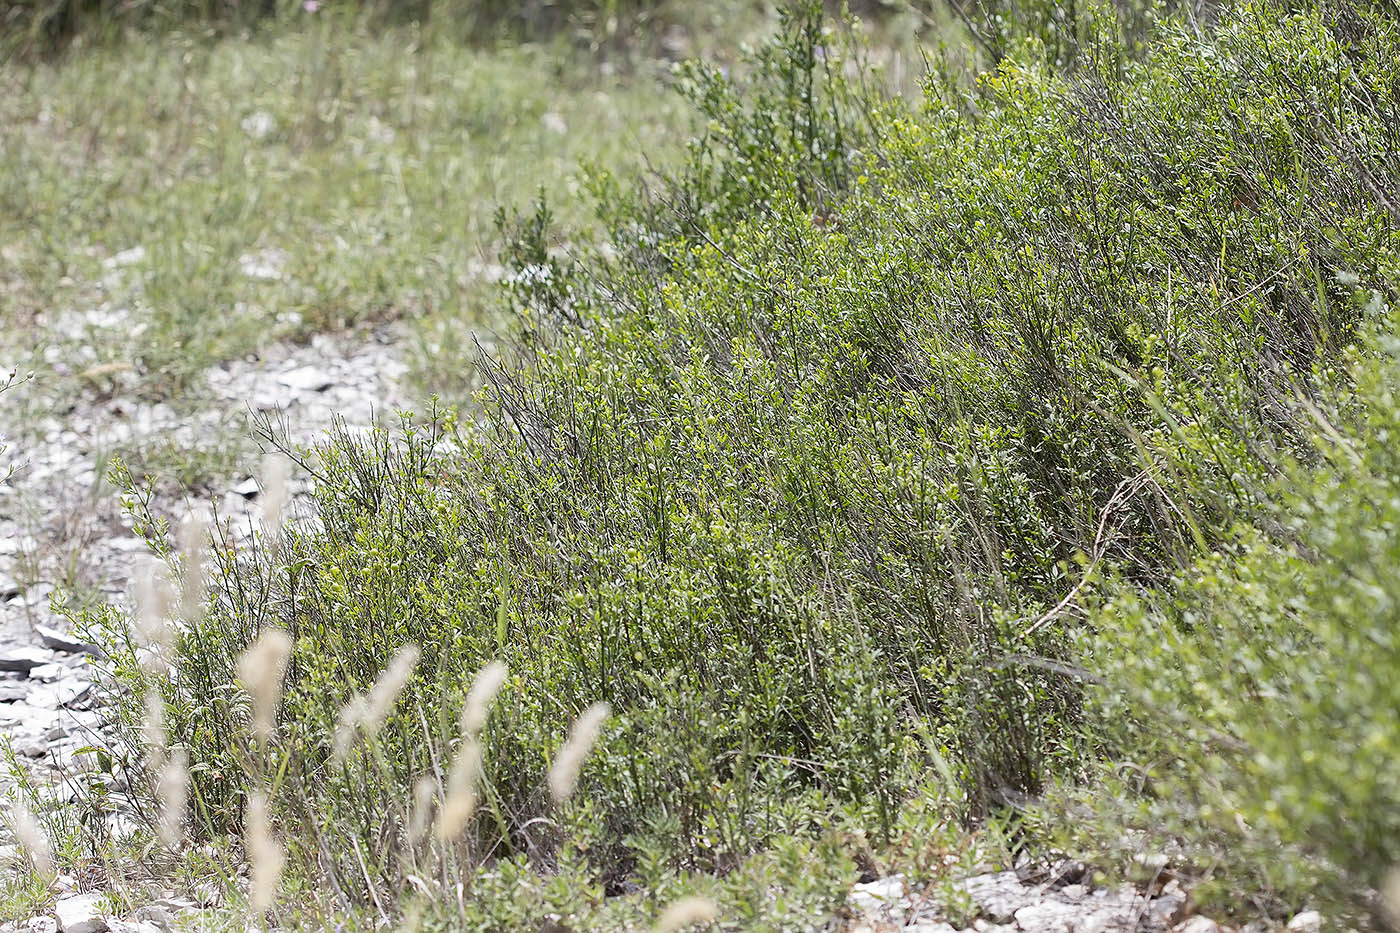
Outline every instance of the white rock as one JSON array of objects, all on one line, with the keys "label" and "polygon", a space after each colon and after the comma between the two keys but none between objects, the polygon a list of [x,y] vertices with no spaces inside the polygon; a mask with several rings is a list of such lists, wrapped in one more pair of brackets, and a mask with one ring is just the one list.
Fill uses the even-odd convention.
[{"label": "white rock", "polygon": [[1322,926],[1322,916],[1317,910],[1306,910],[1295,915],[1287,925],[1287,929],[1296,933],[1320,933]]},{"label": "white rock", "polygon": [[34,758],[41,758],[47,753],[48,747],[44,741],[36,736],[14,742],[14,747],[16,752],[25,757]]},{"label": "white rock", "polygon": [[278,382],[282,385],[297,391],[310,392],[322,392],[330,388],[335,384],[335,380],[321,368],[311,365],[303,365],[287,371],[278,376]]},{"label": "white rock", "polygon": [[67,635],[57,629],[43,625],[35,625],[35,631],[41,643],[46,647],[52,650],[73,653],[84,653],[100,655],[102,651],[96,646],[85,642],[73,636]]},{"label": "white rock", "polygon": [[974,876],[961,883],[960,887],[970,896],[981,912],[994,922],[1003,924],[1011,922],[1017,910],[1035,902],[1034,891],[1024,886],[1014,870]]},{"label": "white rock", "polygon": [[160,933],[163,928],[151,922],[141,920],[133,921],[128,921],[111,918],[107,918],[107,933]]},{"label": "white rock", "polygon": [[163,906],[157,905],[150,905],[138,909],[134,915],[138,922],[144,923],[161,930],[169,930],[174,922],[174,918],[170,910]]},{"label": "white rock", "polygon": [[864,914],[897,912],[902,915],[905,910],[904,898],[906,892],[904,878],[898,874],[887,878],[855,885],[849,896],[849,902],[856,911]]},{"label": "white rock", "polygon": [[1197,915],[1187,919],[1173,928],[1173,933],[1219,933],[1219,927],[1216,922],[1205,916]]},{"label": "white rock", "polygon": [[250,499],[255,497],[259,494],[260,490],[257,480],[252,477],[248,477],[233,488],[233,492],[245,499]]},{"label": "white rock", "polygon": [[29,678],[44,683],[51,683],[60,679],[67,671],[60,663],[52,662],[36,666],[30,669],[28,673]]},{"label": "white rock", "polygon": [[0,652],[0,671],[16,671],[26,673],[53,660],[52,654],[46,650],[30,646],[19,646]]},{"label": "white rock", "polygon": [[59,930],[63,933],[103,933],[109,929],[101,909],[103,898],[102,894],[90,893],[62,899],[57,902],[55,907]]},{"label": "white rock", "polygon": [[276,118],[270,113],[264,110],[258,110],[245,116],[240,123],[241,129],[250,137],[255,140],[263,140],[276,131],[277,127]]},{"label": "white rock", "polygon": [[102,262],[105,267],[111,269],[136,264],[145,259],[146,252],[143,246],[137,245],[120,251]]},{"label": "white rock", "polygon": [[1055,901],[1048,901],[1040,903],[1031,904],[1016,910],[1014,914],[1017,926],[1028,933],[1071,933],[1075,928],[1075,923],[1081,912],[1075,906]]},{"label": "white rock", "polygon": [[54,918],[48,917],[32,917],[27,922],[25,928],[28,933],[57,933],[58,927],[58,922]]}]

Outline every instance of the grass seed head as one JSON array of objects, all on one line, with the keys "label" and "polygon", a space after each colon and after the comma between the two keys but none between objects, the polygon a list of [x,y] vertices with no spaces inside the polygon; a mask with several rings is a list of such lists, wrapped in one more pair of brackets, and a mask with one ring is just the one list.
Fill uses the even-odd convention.
[{"label": "grass seed head", "polygon": [[688,896],[680,898],[668,905],[659,918],[654,928],[657,933],[676,933],[698,924],[710,924],[718,917],[718,906],[712,899],[701,896]]},{"label": "grass seed head", "polygon": [[47,839],[37,821],[23,801],[17,801],[12,811],[13,829],[20,846],[27,854],[34,872],[46,880],[54,877],[55,873],[51,852]]},{"label": "grass seed head", "polygon": [[240,658],[238,664],[238,676],[244,688],[252,699],[254,735],[263,743],[271,739],[274,733],[276,709],[281,695],[282,683],[292,646],[291,637],[281,629],[267,629]]},{"label": "grass seed head", "polygon": [[557,804],[566,800],[573,794],[583,764],[601,733],[602,728],[611,711],[610,705],[605,702],[597,702],[588,707],[575,721],[565,742],[556,756],[549,771],[548,784],[552,798]]},{"label": "grass seed head", "polygon": [[177,591],[170,578],[168,565],[152,556],[146,572],[136,574],[133,594],[136,607],[136,633],[141,644],[148,652],[142,660],[153,670],[162,671],[168,668],[170,655],[174,642],[175,631],[171,623],[172,615],[177,603]]},{"label": "grass seed head", "polygon": [[463,737],[475,739],[484,727],[492,704],[496,696],[504,683],[508,672],[506,665],[500,661],[492,661],[480,670],[475,678],[466,698],[461,717],[460,732]]},{"label": "grass seed head", "polygon": [[159,690],[153,688],[147,691],[144,698],[145,712],[142,722],[142,737],[145,745],[149,752],[149,760],[153,763],[161,761],[165,756],[166,741],[165,726],[165,703]]},{"label": "grass seed head", "polygon": [[421,844],[429,828],[433,812],[433,806],[438,786],[432,777],[424,775],[419,777],[414,783],[412,805],[409,822],[410,838],[414,846]]},{"label": "grass seed head", "polygon": [[181,556],[181,581],[180,614],[183,619],[192,622],[197,620],[203,612],[204,588],[204,550],[208,535],[208,528],[204,521],[197,516],[191,515],[181,524],[179,532],[179,544]]},{"label": "grass seed head", "polygon": [[285,457],[275,453],[270,453],[262,460],[261,493],[265,527],[273,534],[280,533],[285,507],[288,500],[290,471]]},{"label": "grass seed head", "polygon": [[477,802],[476,786],[482,767],[482,749],[475,739],[467,738],[463,742],[449,775],[446,797],[439,812],[436,830],[437,837],[444,842],[456,839],[460,834],[475,810]]},{"label": "grass seed head", "polygon": [[416,644],[406,644],[397,651],[372,688],[367,698],[362,728],[367,735],[375,736],[382,727],[399,696],[407,685],[421,656],[421,652]]},{"label": "grass seed head", "polygon": [[249,800],[245,818],[245,847],[251,866],[249,893],[250,905],[255,913],[260,915],[270,909],[274,901],[285,861],[285,855],[280,845],[272,834],[266,796],[261,792],[254,792]]},{"label": "grass seed head", "polygon": [[333,748],[334,757],[337,762],[344,762],[353,746],[355,737],[361,724],[365,720],[368,708],[368,701],[364,694],[357,692],[342,708],[338,716]]},{"label": "grass seed head", "polygon": [[159,833],[162,843],[173,852],[179,849],[183,840],[183,826],[188,796],[189,783],[188,756],[184,748],[173,748],[157,776],[157,795],[160,802]]},{"label": "grass seed head", "polygon": [[1393,928],[1400,930],[1400,864],[1390,868],[1382,882],[1380,890],[1382,907]]}]

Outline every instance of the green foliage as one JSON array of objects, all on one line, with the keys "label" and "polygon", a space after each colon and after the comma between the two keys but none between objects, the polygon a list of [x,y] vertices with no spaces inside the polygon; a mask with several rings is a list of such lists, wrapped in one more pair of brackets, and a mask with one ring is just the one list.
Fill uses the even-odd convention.
[{"label": "green foliage", "polygon": [[1382,888],[1388,871],[1400,861],[1400,780],[1393,765],[1400,750],[1400,614],[1400,467],[1395,440],[1400,424],[1400,350],[1392,319],[1381,319],[1377,359],[1360,364],[1355,395],[1334,424],[1319,413],[1319,464],[1315,469],[1289,468],[1272,491],[1279,529],[1273,536],[1244,531],[1230,550],[1206,557],[1160,590],[1125,589],[1092,614],[1085,663],[1104,676],[1094,728],[1118,741],[1110,745],[1118,771],[1095,803],[1103,811],[1122,805],[1121,820],[1080,822],[1082,826],[1139,827],[1158,845],[1171,834],[1180,840],[1190,869],[1211,880],[1197,894],[1228,905],[1240,889],[1294,910],[1311,898],[1339,922],[1384,924],[1378,904],[1362,892]]},{"label": "green foliage", "polygon": [[[878,98],[838,56],[839,38],[804,10],[736,76],[692,67],[682,82],[704,118],[683,169],[636,185],[600,174],[594,182],[609,243],[563,256],[551,248],[548,212],[502,219],[515,267],[503,290],[517,338],[501,358],[485,357],[478,419],[404,437],[335,435],[307,461],[318,474],[318,523],[241,553],[217,548],[218,582],[204,616],[186,621],[172,678],[151,680],[134,650],[113,650],[114,684],[164,693],[169,727],[195,763],[196,828],[211,835],[237,831],[251,783],[269,781],[298,873],[344,910],[477,883],[476,867],[574,879],[578,888],[612,894],[664,877],[730,873],[795,843],[822,845],[824,824],[844,819],[884,844],[895,837],[903,805],[938,775],[948,814],[972,818],[1038,794],[1050,776],[1080,767],[1084,715],[1073,619],[1106,567],[1127,586],[1166,587],[1210,549],[1234,545],[1236,524],[1268,518],[1259,489],[1287,460],[1313,457],[1307,403],[1325,396],[1360,319],[1347,278],[1390,289],[1395,269],[1391,105],[1400,32],[1379,8],[1285,8],[1263,1],[1228,9],[1208,37],[1165,25],[1140,57],[1115,56],[1116,34],[1068,76],[1042,64],[1005,60],[970,92],[934,74],[916,106]],[[460,845],[415,842],[410,788],[461,750],[457,713],[474,672],[496,658],[512,671],[483,735],[482,801]],[[271,761],[246,739],[247,694],[236,686],[237,657],[269,626],[295,640]],[[330,754],[340,710],[408,642],[423,649],[416,677],[375,739],[340,763]],[[614,710],[571,803],[551,804],[544,778],[570,720],[598,699]],[[112,611],[94,622],[121,645],[126,623]],[[135,753],[140,709],[128,700],[126,720]]]}]

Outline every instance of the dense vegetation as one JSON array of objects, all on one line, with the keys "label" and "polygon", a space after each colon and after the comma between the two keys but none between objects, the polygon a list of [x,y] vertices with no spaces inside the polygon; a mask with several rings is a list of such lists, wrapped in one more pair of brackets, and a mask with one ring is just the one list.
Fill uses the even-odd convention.
[{"label": "dense vegetation", "polygon": [[[1173,844],[1184,872],[1215,879],[1226,909],[1282,914],[1313,900],[1354,925],[1385,923],[1375,891],[1400,859],[1397,688],[1397,355],[1394,322],[1400,25],[1385,3],[1250,0],[1198,18],[1091,5],[1060,21],[1031,18],[972,74],[955,54],[933,66],[920,101],[886,99],[855,47],[806,8],[734,72],[689,65],[681,86],[704,116],[681,167],[643,178],[592,176],[603,243],[553,250],[548,208],[500,218],[513,272],[503,290],[514,341],[481,361],[486,387],[476,404],[405,424],[405,438],[337,436],[301,461],[318,476],[319,526],[268,535],[255,553],[215,549],[216,583],[200,613],[188,612],[169,676],[150,673],[127,619],[109,609],[87,620],[108,638],[133,756],[141,754],[145,691],[161,691],[170,735],[192,764],[191,833],[212,840],[239,833],[251,800],[266,791],[289,853],[289,904],[509,926],[551,918],[584,928],[602,922],[604,893],[647,892],[644,914],[679,890],[718,885],[734,924],[780,928],[830,910],[833,888],[783,893],[816,866],[839,881],[897,851],[911,828],[1007,818],[1078,847]],[[252,738],[245,649],[274,628],[292,640],[275,740]],[[481,800],[460,838],[425,838],[415,828],[479,733]],[[422,650],[404,695],[345,755],[343,711],[408,644]],[[569,723],[599,700],[612,709],[571,798],[547,789]],[[492,660],[510,671],[483,728],[458,723],[467,689]]]}]

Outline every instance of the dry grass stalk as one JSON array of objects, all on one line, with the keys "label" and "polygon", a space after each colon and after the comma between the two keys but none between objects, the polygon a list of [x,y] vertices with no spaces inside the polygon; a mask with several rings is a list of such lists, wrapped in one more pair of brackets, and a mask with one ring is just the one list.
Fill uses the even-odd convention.
[{"label": "dry grass stalk", "polygon": [[44,879],[54,878],[55,870],[49,844],[39,824],[23,801],[16,801],[12,812],[13,828],[21,849],[26,852],[34,872]]},{"label": "dry grass stalk", "polygon": [[286,459],[280,455],[272,453],[264,457],[262,462],[261,491],[264,523],[269,532],[275,535],[279,535],[285,508],[288,500],[290,472]]},{"label": "dry grass stalk", "polygon": [[179,849],[183,841],[183,826],[188,797],[189,783],[188,756],[184,748],[173,748],[157,776],[156,790],[161,807],[158,829],[160,838],[164,845],[173,851]]},{"label": "dry grass stalk", "polygon": [[575,721],[566,740],[551,765],[548,777],[548,784],[552,798],[557,804],[566,800],[573,794],[584,761],[596,742],[611,711],[610,705],[605,702],[597,702],[588,707]]},{"label": "dry grass stalk", "polygon": [[680,898],[668,905],[659,918],[654,928],[657,933],[675,933],[698,924],[709,924],[714,922],[718,915],[718,906],[712,899],[701,896],[688,896]]},{"label": "dry grass stalk", "polygon": [[361,731],[370,738],[378,734],[397,700],[409,681],[421,655],[421,651],[416,645],[408,644],[398,650],[367,695],[357,693],[340,711],[334,741],[334,754],[337,761],[344,761],[353,743],[356,732]]},{"label": "dry grass stalk", "polygon": [[475,810],[477,799],[476,786],[482,770],[482,751],[478,736],[486,723],[492,703],[506,679],[507,669],[503,662],[493,661],[479,671],[465,700],[460,722],[462,743],[449,774],[444,801],[438,815],[437,835],[440,840],[447,841],[458,837]]},{"label": "dry grass stalk", "polygon": [[203,611],[204,589],[204,550],[208,535],[208,527],[201,518],[191,515],[180,526],[179,539],[181,574],[180,616],[188,622],[197,621]]},{"label": "dry grass stalk", "polygon": [[275,729],[275,715],[281,694],[283,678],[292,648],[291,637],[280,629],[267,629],[240,658],[238,664],[238,678],[252,700],[253,712],[253,731],[259,742],[264,744],[273,737]]},{"label": "dry grass stalk", "polygon": [[266,796],[260,792],[254,792],[249,800],[245,820],[245,849],[251,864],[249,891],[250,906],[256,914],[261,915],[271,907],[275,898],[286,856],[272,833]]}]

